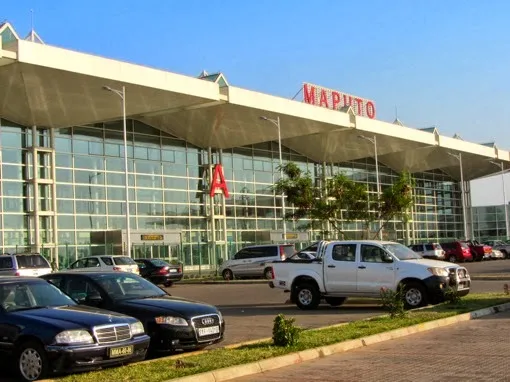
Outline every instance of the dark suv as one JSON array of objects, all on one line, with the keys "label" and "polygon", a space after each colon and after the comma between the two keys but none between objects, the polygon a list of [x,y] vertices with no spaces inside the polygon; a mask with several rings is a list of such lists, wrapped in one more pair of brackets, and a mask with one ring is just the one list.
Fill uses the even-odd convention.
[{"label": "dark suv", "polygon": [[458,262],[473,261],[473,257],[472,252],[468,244],[464,242],[456,240],[458,241],[446,242],[441,243],[441,247],[445,252],[445,256],[446,260],[453,263]]},{"label": "dark suv", "polygon": [[223,263],[220,268],[219,271],[225,280],[230,280],[236,277],[264,277],[268,279],[272,279],[272,268],[266,264],[276,260],[283,261],[288,257],[292,256],[296,252],[293,244],[271,244],[267,245],[256,245],[243,248],[234,255],[233,258]]}]

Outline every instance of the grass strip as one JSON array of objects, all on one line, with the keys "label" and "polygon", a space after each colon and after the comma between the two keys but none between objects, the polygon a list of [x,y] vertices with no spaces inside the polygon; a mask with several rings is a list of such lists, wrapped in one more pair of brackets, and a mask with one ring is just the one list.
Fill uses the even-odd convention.
[{"label": "grass strip", "polygon": [[410,312],[403,318],[377,317],[369,319],[351,322],[343,326],[318,330],[306,330],[301,333],[300,339],[297,345],[285,348],[272,346],[272,341],[238,347],[230,349],[215,349],[202,354],[194,355],[178,360],[161,359],[149,363],[135,364],[93,372],[71,375],[58,380],[64,382],[93,382],[104,381],[127,382],[131,381],[144,382],[159,382],[171,379],[218,369],[257,361],[294,352],[332,344],[376,334],[473,311],[492,306],[510,302],[510,296],[500,293],[486,293],[484,294],[471,294],[465,297],[456,305],[446,303]]}]

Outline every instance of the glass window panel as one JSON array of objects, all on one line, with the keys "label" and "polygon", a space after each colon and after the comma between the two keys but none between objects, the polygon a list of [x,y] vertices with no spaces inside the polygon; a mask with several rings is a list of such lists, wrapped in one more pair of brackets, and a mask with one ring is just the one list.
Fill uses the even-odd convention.
[{"label": "glass window panel", "polygon": [[72,151],[72,143],[71,139],[64,138],[60,137],[56,137],[55,140],[55,147],[56,151],[61,152],[71,153]]},{"label": "glass window panel", "polygon": [[105,155],[110,156],[120,157],[122,151],[121,148],[121,144],[105,143],[104,147],[105,153]]},{"label": "glass window panel", "polygon": [[186,178],[168,177],[164,177],[164,188],[167,189],[172,189],[187,190],[187,180]]},{"label": "glass window panel", "polygon": [[160,188],[162,187],[162,180],[160,175],[137,175],[136,178],[136,183],[138,187]]},{"label": "glass window panel", "polygon": [[108,200],[125,200],[125,190],[124,188],[116,187],[108,187],[107,190],[108,196]]},{"label": "glass window panel", "polygon": [[19,196],[23,195],[23,183],[21,182],[15,182],[3,181],[3,192],[4,196]]},{"label": "glass window panel", "polygon": [[5,179],[23,179],[23,172],[24,166],[19,166],[6,164],[2,164],[2,178]]},{"label": "glass window panel", "polygon": [[104,186],[98,186],[90,185],[88,186],[76,186],[75,189],[75,195],[76,199],[106,199],[106,191]]},{"label": "glass window panel", "polygon": [[104,166],[103,159],[98,157],[90,156],[84,156],[76,155],[74,159],[74,167],[77,168],[96,170],[103,170]]},{"label": "glass window panel", "polygon": [[63,182],[72,183],[73,181],[73,177],[72,170],[70,169],[61,169],[57,168],[56,171],[56,181],[59,182]]},{"label": "glass window panel", "polygon": [[186,217],[170,217],[165,219],[165,228],[168,229],[189,229],[189,219]]},{"label": "glass window panel", "polygon": [[117,173],[107,173],[106,176],[106,181],[108,185],[115,185],[120,186],[125,185],[125,174]]},{"label": "glass window panel", "polygon": [[24,139],[24,134],[17,133],[13,132],[5,131],[5,128],[2,128],[2,130],[0,133],[0,140],[2,143],[2,147],[9,147],[20,148],[24,147],[23,143]]},{"label": "glass window panel", "polygon": [[59,214],[62,213],[67,213],[71,214],[74,213],[74,204],[72,201],[68,200],[57,200],[57,211]]},{"label": "glass window panel", "polygon": [[184,164],[186,164],[186,152],[182,151],[174,151],[174,158],[175,163]]},{"label": "glass window panel", "polygon": [[56,157],[56,166],[59,167],[72,167],[72,155],[68,154],[58,154],[57,152]]},{"label": "glass window panel", "polygon": [[4,197],[3,200],[3,211],[6,212],[23,212],[24,208],[23,203],[24,205],[24,200],[20,198],[12,198]]},{"label": "glass window panel", "polygon": [[17,214],[5,214],[4,212],[3,216],[4,220],[4,229],[26,230],[26,225],[25,216],[20,214],[16,215]]},{"label": "glass window panel", "polygon": [[136,193],[137,199],[138,201],[153,202],[162,202],[163,198],[163,191],[161,190],[156,190],[138,189]]},{"label": "glass window panel", "polygon": [[73,198],[73,186],[69,185],[58,184],[56,189],[57,197],[58,198]]},{"label": "glass window panel", "polygon": [[104,155],[104,150],[103,143],[101,142],[89,142],[89,154],[94,155]]},{"label": "glass window panel", "polygon": [[21,164],[22,162],[22,155],[24,151],[23,150],[2,148],[1,155],[2,153],[2,160],[4,163],[8,163]]},{"label": "glass window panel", "polygon": [[187,203],[188,201],[188,197],[187,192],[173,190],[175,191],[165,191],[164,194],[165,202],[182,203]]},{"label": "glass window panel", "polygon": [[148,151],[146,147],[143,147],[135,146],[134,151],[134,155],[135,159],[148,159]]},{"label": "glass window panel", "polygon": [[124,172],[124,159],[122,158],[106,158],[106,169],[109,171],[115,171]]}]

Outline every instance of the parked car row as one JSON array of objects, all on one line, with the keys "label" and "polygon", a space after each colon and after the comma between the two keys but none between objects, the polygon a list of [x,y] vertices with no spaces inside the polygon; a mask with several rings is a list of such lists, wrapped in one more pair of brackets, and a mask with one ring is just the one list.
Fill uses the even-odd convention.
[{"label": "parked car row", "polygon": [[[23,382],[42,379],[52,373],[81,371],[139,361],[152,354],[200,349],[223,340],[225,324],[222,314],[215,306],[172,296],[148,280],[165,284],[177,279],[182,270],[153,259],[139,260],[141,273],[146,275],[147,279],[138,275],[131,263],[123,264],[115,259],[110,263],[101,258],[100,266],[79,268],[59,272],[41,271],[36,267],[48,262],[42,257],[18,255],[13,260],[17,265],[32,261],[33,268],[23,268],[22,275],[19,271],[0,276],[0,353],[13,358],[17,374]],[[120,265],[130,266],[122,270],[102,269],[105,265],[115,267]],[[8,256],[0,256],[0,264],[6,259],[13,259]]]},{"label": "parked car row", "polygon": [[409,246],[411,249],[425,258],[440,260],[446,260],[450,262],[481,261],[491,259],[500,259],[509,258],[508,254],[510,253],[510,245],[507,246],[502,243],[496,247],[492,247],[490,243],[487,242],[483,243],[473,240],[464,241],[458,240],[456,241],[437,243],[422,243]]}]

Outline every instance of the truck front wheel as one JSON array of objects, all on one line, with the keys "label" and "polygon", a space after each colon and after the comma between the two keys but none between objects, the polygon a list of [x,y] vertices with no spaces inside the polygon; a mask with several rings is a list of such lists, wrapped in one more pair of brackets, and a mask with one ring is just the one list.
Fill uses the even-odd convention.
[{"label": "truck front wheel", "polygon": [[295,296],[296,304],[300,309],[305,310],[309,310],[316,309],[320,302],[320,293],[318,289],[315,285],[307,283],[296,285],[296,292]]},{"label": "truck front wheel", "polygon": [[421,307],[427,305],[427,300],[425,288],[420,284],[416,282],[409,282],[404,285],[403,292],[404,304],[406,309],[411,309]]},{"label": "truck front wheel", "polygon": [[347,299],[348,298],[342,297],[326,297],[325,300],[329,305],[333,307],[337,307],[343,305]]}]

